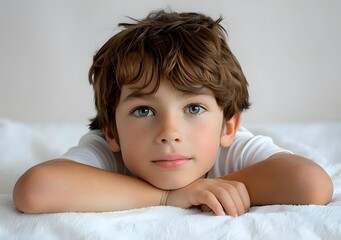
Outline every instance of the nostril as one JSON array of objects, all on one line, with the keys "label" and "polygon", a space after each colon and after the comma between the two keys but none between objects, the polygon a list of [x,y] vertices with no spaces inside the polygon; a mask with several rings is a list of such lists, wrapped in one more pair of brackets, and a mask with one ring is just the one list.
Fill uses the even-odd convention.
[{"label": "nostril", "polygon": [[181,137],[177,136],[162,136],[164,137],[160,137],[157,141],[159,142],[157,143],[162,143],[164,144],[174,142],[178,143],[181,142]]},{"label": "nostril", "polygon": [[[162,144],[163,143],[167,143],[168,141],[168,140],[164,138],[165,139],[161,139]],[[175,138],[174,141],[176,142],[180,142],[180,139],[179,138]]]}]

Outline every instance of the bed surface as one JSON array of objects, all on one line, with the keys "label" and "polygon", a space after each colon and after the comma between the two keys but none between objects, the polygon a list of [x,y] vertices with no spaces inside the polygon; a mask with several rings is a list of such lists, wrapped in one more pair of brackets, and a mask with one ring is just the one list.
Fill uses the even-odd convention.
[{"label": "bed surface", "polygon": [[335,191],[331,204],[325,206],[313,206],[276,205],[257,207],[252,207],[249,212],[239,217],[221,216],[215,216],[211,213],[202,213],[196,209],[184,209],[173,207],[150,207],[125,211],[121,211],[101,213],[67,213],[45,214],[25,214],[15,211],[10,195],[0,195],[0,239],[310,239],[341,239],[341,164],[336,164],[327,168],[333,179]]},{"label": "bed surface", "polygon": [[16,179],[28,168],[42,161],[57,157],[70,147],[76,144],[80,136],[87,131],[85,124],[24,124],[4,119],[0,121],[0,152],[1,156],[0,205],[0,239],[341,239],[341,123],[284,124],[268,125],[255,125],[245,126],[255,133],[271,136],[277,144],[299,154],[309,157],[323,166],[332,178],[334,185],[334,195],[331,203],[326,206],[319,206],[311,205],[307,206],[279,205],[252,207],[249,212],[239,217],[234,218],[229,216],[215,216],[211,213],[202,213],[196,209],[184,209],[172,207],[152,207],[122,211],[99,213],[67,213],[45,214],[23,214],[14,209],[11,197],[11,192]]}]

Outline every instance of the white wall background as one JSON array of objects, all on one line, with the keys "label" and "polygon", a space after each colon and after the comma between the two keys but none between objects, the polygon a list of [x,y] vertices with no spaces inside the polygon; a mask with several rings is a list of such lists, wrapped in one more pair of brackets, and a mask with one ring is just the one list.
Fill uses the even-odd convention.
[{"label": "white wall background", "polygon": [[94,53],[114,32],[118,22],[128,21],[125,16],[141,18],[154,9],[167,8],[177,11],[197,11],[205,13],[215,18],[222,14],[225,18],[224,25],[228,31],[231,48],[241,63],[250,85],[250,91],[252,106],[244,115],[244,121],[249,123],[274,122],[308,122],[341,120],[340,104],[341,100],[341,14],[341,1],[333,0],[249,0],[171,1],[150,0],[146,1],[88,0],[0,0],[0,117],[29,122],[84,122],[95,115],[93,100],[92,89],[87,80],[87,73]]}]

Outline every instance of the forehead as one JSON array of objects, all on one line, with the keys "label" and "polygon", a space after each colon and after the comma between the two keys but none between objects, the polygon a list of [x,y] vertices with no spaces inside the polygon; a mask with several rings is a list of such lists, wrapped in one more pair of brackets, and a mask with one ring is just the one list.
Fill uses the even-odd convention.
[{"label": "forehead", "polygon": [[172,93],[177,95],[181,97],[190,97],[194,96],[203,95],[214,97],[213,93],[210,89],[200,86],[195,87],[195,90],[191,89],[178,89],[173,86],[171,81],[167,79],[160,79],[160,81],[157,85],[156,81],[151,81],[149,85],[145,86],[143,81],[128,85],[124,85],[121,92],[121,101],[132,100],[130,99],[146,98],[151,97],[157,95],[161,97],[165,93]]},{"label": "forehead", "polygon": [[163,59],[162,57],[158,58],[150,53],[140,54],[136,52],[133,52],[124,57],[117,68],[116,77],[120,86],[131,85],[130,87],[138,89],[151,88],[157,88],[160,84],[161,81],[168,81],[177,89],[181,91],[189,91],[194,92],[199,88],[210,85],[214,76],[209,71],[205,71],[202,66],[197,65],[193,62],[189,63],[187,57],[181,54],[177,54],[169,59],[167,58]]}]

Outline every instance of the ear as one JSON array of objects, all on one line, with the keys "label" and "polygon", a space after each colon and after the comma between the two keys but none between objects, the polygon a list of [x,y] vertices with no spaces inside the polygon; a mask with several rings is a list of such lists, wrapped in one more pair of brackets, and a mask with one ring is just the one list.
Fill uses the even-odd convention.
[{"label": "ear", "polygon": [[106,141],[107,141],[109,147],[112,152],[120,152],[120,147],[115,138],[116,137],[112,137],[112,134],[110,134],[108,129],[109,128],[105,127],[103,129],[102,127],[102,132],[104,133]]},{"label": "ear", "polygon": [[241,113],[236,113],[231,119],[227,121],[223,124],[222,134],[221,136],[220,145],[223,147],[229,147],[232,143],[236,133],[237,133],[240,123],[241,117]]}]

